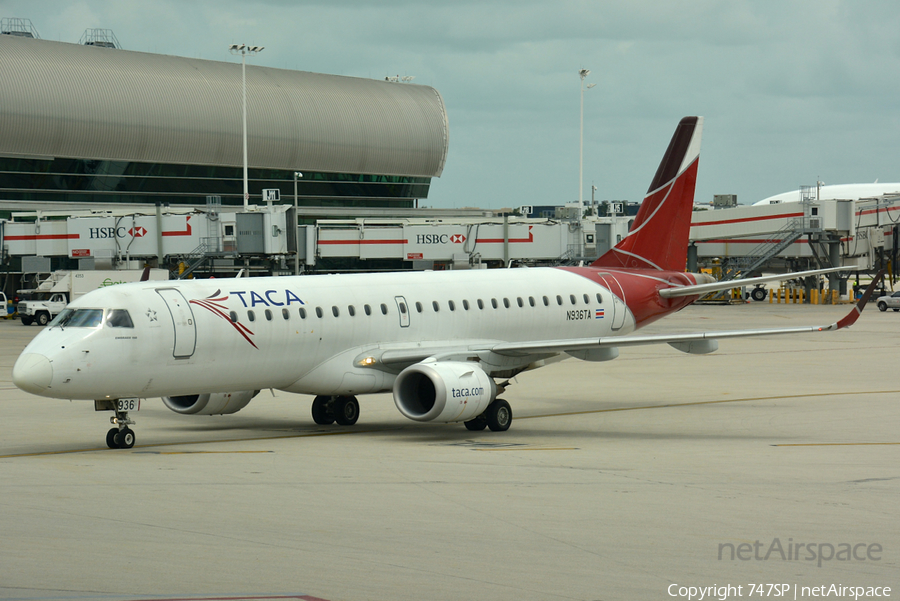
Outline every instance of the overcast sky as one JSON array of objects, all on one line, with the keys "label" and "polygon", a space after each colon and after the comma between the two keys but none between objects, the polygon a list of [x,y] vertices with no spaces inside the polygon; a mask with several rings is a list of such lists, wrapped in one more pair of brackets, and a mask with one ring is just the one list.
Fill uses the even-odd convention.
[{"label": "overcast sky", "polygon": [[274,67],[360,77],[415,76],[414,84],[434,86],[444,98],[450,121],[450,150],[442,178],[434,180],[425,205],[443,207],[479,206],[488,208],[563,203],[578,199],[580,68],[592,69],[586,81],[597,85],[584,93],[584,196],[590,200],[591,184],[598,186],[597,199],[641,200],[678,120],[685,115],[706,116],[696,201],[709,202],[714,194],[736,194],[746,204],[820,180],[828,184],[900,181],[896,138],[900,128],[900,6],[896,0],[632,0],[622,1],[488,0],[408,1],[400,0],[323,0],[319,2],[203,0],[86,0],[80,1],[0,0],[0,16],[30,18],[43,39],[77,43],[86,28],[112,29],[124,49],[234,62],[226,47],[233,42],[266,46],[252,63]]}]

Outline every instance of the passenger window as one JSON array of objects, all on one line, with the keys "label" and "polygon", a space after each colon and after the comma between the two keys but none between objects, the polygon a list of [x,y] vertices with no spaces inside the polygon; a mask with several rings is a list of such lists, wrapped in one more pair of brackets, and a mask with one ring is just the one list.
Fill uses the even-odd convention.
[{"label": "passenger window", "polygon": [[406,315],[407,311],[406,303],[400,302],[398,304],[401,314]]},{"label": "passenger window", "polygon": [[315,311],[318,318],[322,318],[323,316],[323,311],[321,307],[316,307]]},{"label": "passenger window", "polygon": [[505,307],[506,308],[510,308],[510,300],[509,302],[508,298],[503,298],[503,303]]},{"label": "passenger window", "polygon": [[300,309],[299,307],[299,314],[301,318],[302,319],[306,319],[307,315],[305,308],[301,307]]},{"label": "passenger window", "polygon": [[597,302],[601,304],[602,304],[602,297],[600,293],[598,293],[596,294]]},{"label": "passenger window", "polygon": [[570,294],[570,301],[572,305],[576,305],[577,302],[574,294]]},{"label": "passenger window", "polygon": [[367,316],[370,316],[371,314],[371,309],[370,305],[366,304],[364,306],[364,311]]},{"label": "passenger window", "polygon": [[289,320],[289,318],[290,314],[288,309],[286,308],[282,308],[282,315],[284,320]]},{"label": "passenger window", "polygon": [[523,307],[524,307],[524,302],[522,298],[521,297],[517,297],[517,303],[520,308]]},{"label": "passenger window", "polygon": [[469,302],[467,300],[463,300],[463,306],[464,310],[468,311],[470,308]]},{"label": "passenger window", "polygon": [[418,313],[422,313],[423,309],[422,303],[417,301],[416,304],[416,308]]},{"label": "passenger window", "polygon": [[484,308],[484,304],[482,300],[483,299],[477,299],[477,304],[478,308],[483,310]]},{"label": "passenger window", "polygon": [[270,321],[271,321],[273,316],[271,310],[269,309],[265,309],[264,313],[267,320]]},{"label": "passenger window", "polygon": [[388,313],[388,310],[387,305],[382,303],[380,306],[382,314],[385,315],[389,314]]},{"label": "passenger window", "polygon": [[448,306],[450,311],[455,311],[455,305],[454,301],[450,300],[449,302],[448,300]]},{"label": "passenger window", "polygon": [[233,323],[237,323],[238,319],[237,313],[234,311],[230,311],[229,316],[231,322]]},{"label": "passenger window", "polygon": [[535,297],[529,296],[529,303],[531,307],[535,307],[536,303],[534,298]]},{"label": "passenger window", "polygon": [[127,310],[115,309],[109,311],[106,324],[111,327],[130,328],[134,328],[133,323]]},{"label": "passenger window", "polygon": [[547,296],[543,296],[542,298],[544,306],[549,306],[549,300]]},{"label": "passenger window", "polygon": [[255,315],[253,310],[248,310],[247,315],[248,315],[248,319],[250,322],[254,322],[255,320]]},{"label": "passenger window", "polygon": [[348,308],[348,312],[351,317],[354,316],[355,316],[355,308],[353,305],[349,305]]},{"label": "passenger window", "polygon": [[332,308],[332,312],[334,317],[339,317],[339,310],[337,306],[333,306]]},{"label": "passenger window", "polygon": [[434,312],[438,312],[439,310],[439,304],[437,301],[433,301],[432,304]]},{"label": "passenger window", "polygon": [[557,294],[556,298],[558,305],[561,306],[563,305],[563,300],[561,296]]},{"label": "passenger window", "polygon": [[491,300],[491,304],[494,309],[497,309],[498,307],[498,303],[497,299],[493,298]]},{"label": "passenger window", "polygon": [[587,305],[591,304],[590,303],[590,299],[589,295],[585,293],[583,296],[584,302]]}]

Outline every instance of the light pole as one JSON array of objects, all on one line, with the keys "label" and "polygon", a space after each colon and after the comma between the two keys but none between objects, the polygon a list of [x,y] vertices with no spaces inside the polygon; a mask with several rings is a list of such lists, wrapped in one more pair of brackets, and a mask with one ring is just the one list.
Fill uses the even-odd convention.
[{"label": "light pole", "polygon": [[248,160],[247,137],[247,116],[246,93],[246,79],[245,58],[247,54],[257,54],[265,48],[261,46],[249,46],[245,44],[232,44],[229,49],[232,54],[240,54],[242,59],[242,108],[243,140],[243,198],[244,210],[246,211],[248,207],[249,196],[248,185]]},{"label": "light pole", "polygon": [[299,232],[298,217],[297,213],[298,209],[298,191],[297,187],[298,179],[303,177],[302,172],[296,171],[294,173],[294,215],[295,243],[296,247],[295,258],[295,275],[299,275]]},{"label": "light pole", "polygon": [[[580,143],[579,166],[579,183],[578,206],[578,221],[580,226],[583,216],[583,119],[584,91],[585,89],[584,80],[591,70],[587,69],[581,69],[579,73],[581,80],[581,99],[580,122]],[[588,84],[587,89],[593,88],[597,84]]]}]

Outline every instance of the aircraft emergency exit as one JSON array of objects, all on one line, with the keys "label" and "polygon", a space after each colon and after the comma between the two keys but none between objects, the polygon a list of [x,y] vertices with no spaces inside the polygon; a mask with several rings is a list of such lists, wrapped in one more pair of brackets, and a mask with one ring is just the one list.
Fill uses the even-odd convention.
[{"label": "aircraft emergency exit", "polygon": [[264,388],[313,395],[312,416],[317,424],[353,425],[359,416],[357,395],[391,391],[400,414],[419,422],[463,422],[469,430],[508,430],[513,416],[509,403],[501,398],[515,375],[569,355],[589,362],[615,359],[623,346],[666,343],[683,352],[699,354],[715,351],[719,338],[836,330],[854,323],[864,302],[838,323],[822,326],[651,336],[634,335],[635,330],[681,309],[708,292],[770,280],[800,277],[821,271],[721,283],[704,274],[684,273],[703,118],[687,116],[678,126],[627,237],[590,266],[575,267],[248,278],[133,283],[97,290],[76,300],[27,346],[14,365],[13,380],[20,389],[45,397],[94,401],[95,409],[115,411],[107,438],[109,448],[131,448],[135,441],[130,413],[139,408],[140,398],[161,397],[166,407],[180,414],[208,415],[237,413]]}]

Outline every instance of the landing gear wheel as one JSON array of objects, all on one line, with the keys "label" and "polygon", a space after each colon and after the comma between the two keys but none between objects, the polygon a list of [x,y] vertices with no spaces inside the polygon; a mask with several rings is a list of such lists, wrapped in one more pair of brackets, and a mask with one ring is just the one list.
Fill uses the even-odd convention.
[{"label": "landing gear wheel", "polygon": [[508,402],[502,399],[497,399],[490,404],[483,415],[486,419],[487,425],[492,431],[505,431],[509,429],[512,421],[512,411]]},{"label": "landing gear wheel", "polygon": [[485,429],[488,425],[487,419],[484,414],[483,414],[473,419],[465,422],[464,423],[466,428],[471,431],[481,431]]},{"label": "landing gear wheel", "polygon": [[887,306],[885,302],[883,301],[882,301],[877,304],[878,309],[882,312],[884,312],[887,310]]},{"label": "landing gear wheel", "polygon": [[766,288],[754,288],[750,294],[751,298],[755,301],[764,301],[766,297],[767,293]]},{"label": "landing gear wheel", "polygon": [[114,441],[118,448],[122,448],[129,449],[133,447],[135,442],[135,434],[131,429],[126,427],[115,434]]},{"label": "landing gear wheel", "polygon": [[357,399],[352,397],[339,397],[335,400],[334,409],[335,420],[339,425],[348,426],[354,425],[358,420],[360,413],[359,405]]},{"label": "landing gear wheel", "polygon": [[113,428],[108,431],[106,438],[107,446],[112,449],[119,448],[133,448],[135,441],[135,433],[131,429],[127,427],[121,430],[117,428]]},{"label": "landing gear wheel", "polygon": [[118,448],[115,441],[115,437],[119,432],[118,428],[111,428],[108,432],[106,438],[106,442],[107,446],[111,449]]},{"label": "landing gear wheel", "polygon": [[316,396],[312,405],[312,416],[315,423],[319,425],[329,425],[335,422],[335,418],[329,406],[329,402],[331,401],[331,397],[325,396]]}]

